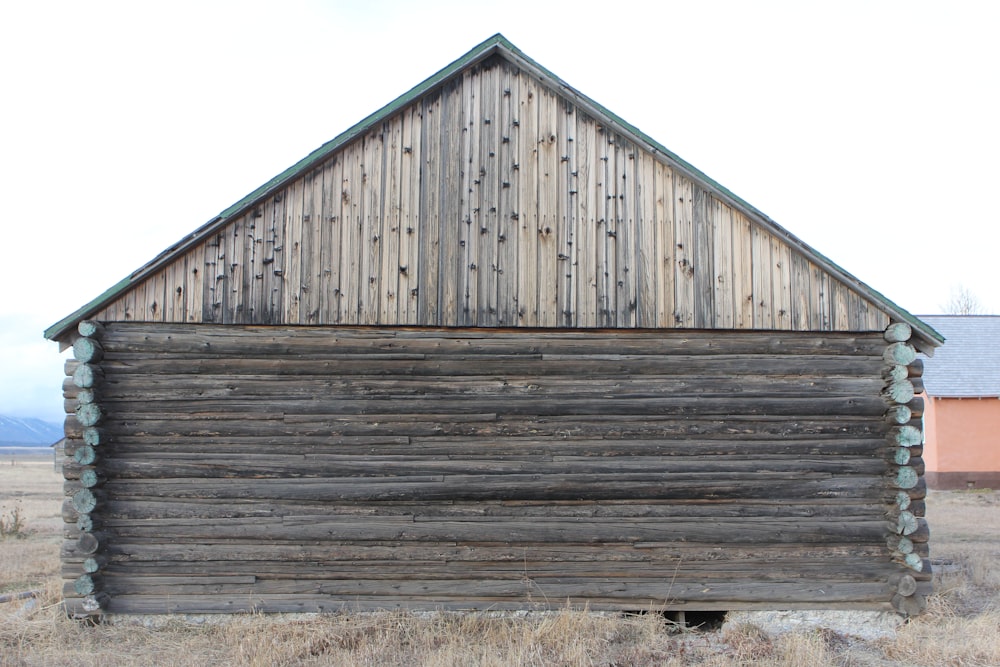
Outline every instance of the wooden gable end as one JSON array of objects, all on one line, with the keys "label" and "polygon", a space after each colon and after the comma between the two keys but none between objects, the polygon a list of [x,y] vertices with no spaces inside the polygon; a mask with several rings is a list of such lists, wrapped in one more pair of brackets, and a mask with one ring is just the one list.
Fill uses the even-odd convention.
[{"label": "wooden gable end", "polygon": [[95,313],[94,320],[328,325],[337,324],[513,327],[697,328],[836,331],[883,330],[890,316],[780,231],[627,133],[619,131],[569,97],[500,55],[462,70],[408,106],[383,119],[326,158],[230,217]]}]

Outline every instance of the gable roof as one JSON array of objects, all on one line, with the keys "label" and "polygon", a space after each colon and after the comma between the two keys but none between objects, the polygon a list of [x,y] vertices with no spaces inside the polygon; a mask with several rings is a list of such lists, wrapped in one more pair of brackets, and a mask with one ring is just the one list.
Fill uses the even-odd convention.
[{"label": "gable roof", "polygon": [[920,318],[945,335],[949,344],[940,349],[932,361],[926,362],[923,377],[927,393],[934,397],[1000,397],[1000,316],[960,315],[925,315]]},{"label": "gable roof", "polygon": [[50,327],[43,333],[47,339],[58,339],[71,331],[78,322],[93,316],[128,290],[153,274],[178,256],[200,243],[261,200],[281,189],[372,128],[464,71],[494,57],[499,57],[528,72],[541,83],[565,97],[610,128],[623,135],[673,168],[693,179],[721,200],[737,208],[770,232],[882,310],[894,320],[908,323],[913,329],[915,346],[930,355],[944,340],[934,329],[888,299],[797,238],[754,207],[660,144],[604,107],[583,95],[528,57],[498,33],[478,45],[466,54],[385,106],[367,117],[273,178],[167,249],[96,298]]}]

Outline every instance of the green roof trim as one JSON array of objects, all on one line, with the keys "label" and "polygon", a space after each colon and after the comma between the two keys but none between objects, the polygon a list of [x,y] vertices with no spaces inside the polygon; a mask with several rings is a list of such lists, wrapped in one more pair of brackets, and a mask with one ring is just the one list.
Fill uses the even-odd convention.
[{"label": "green roof trim", "polygon": [[96,298],[45,330],[44,337],[56,340],[82,319],[92,315],[126,291],[132,284],[138,282],[187,249],[271,192],[280,188],[371,128],[405,108],[463,70],[498,53],[512,63],[528,71],[543,83],[557,88],[560,93],[569,97],[583,109],[630,137],[747,213],[791,244],[815,259],[838,279],[856,288],[898,320],[908,323],[918,335],[933,348],[943,343],[945,339],[938,332],[800,240],[756,208],[656,141],[603,106],[582,94],[523,53],[498,32],[447,66],[315,150],[265,183],[138,269]]}]

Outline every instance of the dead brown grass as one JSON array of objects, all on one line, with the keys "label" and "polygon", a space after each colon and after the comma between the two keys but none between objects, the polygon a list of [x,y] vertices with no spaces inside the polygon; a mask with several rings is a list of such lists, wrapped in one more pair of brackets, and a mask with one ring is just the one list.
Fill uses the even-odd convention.
[{"label": "dead brown grass", "polygon": [[43,591],[35,601],[0,604],[0,665],[265,665],[425,665],[429,667],[524,665],[633,665],[729,667],[737,665],[799,666],[1000,666],[1000,569],[997,565],[1000,536],[1000,493],[939,492],[928,498],[935,561],[943,564],[936,575],[937,593],[930,598],[927,613],[901,627],[894,638],[866,641],[824,629],[771,634],[753,624],[729,625],[717,632],[682,632],[655,614],[627,617],[567,611],[545,615],[423,614],[401,613],[297,617],[251,615],[201,623],[166,617],[150,625],[117,623],[93,626],[69,620],[61,611],[58,550],[62,525],[59,508],[63,480],[52,472],[51,460],[0,465],[0,509],[18,500],[26,517],[26,537],[0,539],[0,593],[36,589]]}]

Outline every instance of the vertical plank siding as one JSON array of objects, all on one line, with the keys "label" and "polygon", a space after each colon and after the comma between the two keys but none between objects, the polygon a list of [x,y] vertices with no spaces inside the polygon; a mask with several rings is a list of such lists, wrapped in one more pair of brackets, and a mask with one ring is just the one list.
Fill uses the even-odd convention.
[{"label": "vertical plank siding", "polygon": [[[891,575],[900,567],[889,558],[887,511],[897,494],[890,489],[881,372],[886,344],[879,334],[715,332],[268,326],[112,323],[102,336],[101,432],[93,539],[101,539],[100,587],[109,613],[324,611],[389,607],[500,608],[588,603],[592,609],[713,609],[822,607],[889,608]],[[65,574],[75,580],[82,568],[77,518],[66,515]],[[70,416],[66,436],[79,447],[82,427]],[[70,472],[66,490],[70,498],[83,487]],[[73,410],[77,390],[70,387],[66,409]]]},{"label": "vertical plank siding", "polygon": [[781,238],[728,203],[509,63],[494,60],[475,66],[356,139],[321,164],[258,203],[97,314],[99,320],[269,324],[362,324],[452,326],[634,327],[841,331],[882,330],[889,318]]}]

